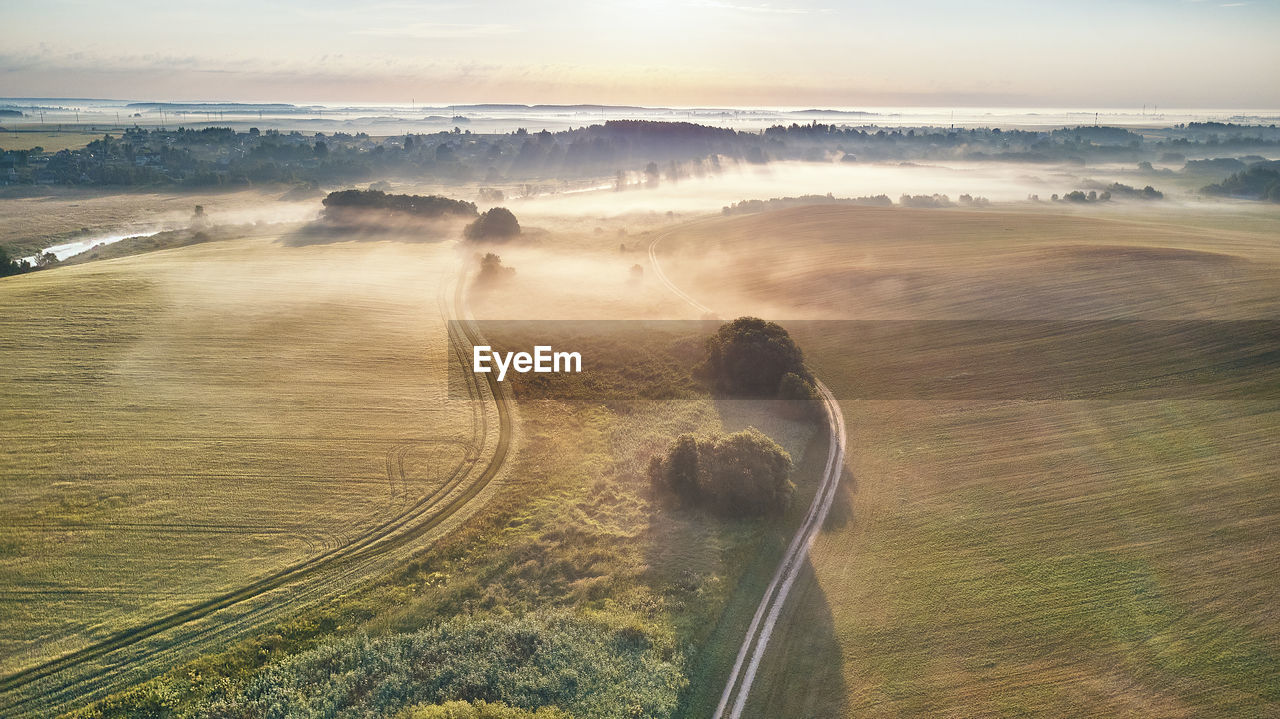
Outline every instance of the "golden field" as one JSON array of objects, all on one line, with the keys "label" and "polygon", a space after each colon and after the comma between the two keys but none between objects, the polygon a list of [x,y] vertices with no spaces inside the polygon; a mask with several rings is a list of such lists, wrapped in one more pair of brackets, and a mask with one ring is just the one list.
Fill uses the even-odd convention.
[{"label": "golden field", "polygon": [[0,343],[6,358],[0,390],[6,448],[0,469],[5,498],[0,576],[6,599],[0,607],[0,668],[11,673],[345,546],[379,531],[475,462],[478,426],[473,402],[448,400],[443,379],[449,356],[440,292],[455,276],[456,260],[444,245],[378,243],[288,247],[267,236],[56,269],[7,279],[0,286]]}]

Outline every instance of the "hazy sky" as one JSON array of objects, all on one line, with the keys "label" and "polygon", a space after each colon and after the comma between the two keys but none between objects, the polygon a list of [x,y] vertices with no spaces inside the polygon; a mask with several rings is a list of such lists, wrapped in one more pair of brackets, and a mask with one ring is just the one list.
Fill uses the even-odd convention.
[{"label": "hazy sky", "polygon": [[824,106],[965,105],[1089,107],[1197,107],[1280,108],[1280,0],[1141,0],[841,2],[817,0],[650,0],[442,2],[297,0],[286,2],[0,0],[0,96],[91,97],[150,100],[246,100],[394,102],[569,102],[662,105]]}]

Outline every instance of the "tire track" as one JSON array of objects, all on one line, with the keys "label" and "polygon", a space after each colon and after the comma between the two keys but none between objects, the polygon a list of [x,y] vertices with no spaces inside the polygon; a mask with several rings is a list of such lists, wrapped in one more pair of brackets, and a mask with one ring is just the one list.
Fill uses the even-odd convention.
[{"label": "tire track", "polygon": [[[846,434],[844,419],[838,403],[828,387],[815,377],[815,384],[821,397],[829,431],[828,454],[822,481],[805,518],[788,547],[753,616],[712,719],[740,719],[769,640],[795,581],[804,567],[812,541],[820,530],[832,505],[843,468]],[[655,274],[668,289],[705,315],[715,315],[713,311],[677,287],[662,270],[657,254],[657,247],[660,241],[669,235],[671,231],[659,235],[648,247],[649,257]]]},{"label": "tire track", "polygon": [[[158,635],[202,622],[209,625],[143,656],[146,667],[154,668],[183,651],[192,651],[202,645],[201,640],[226,639],[229,631],[217,626],[214,615],[286,587],[296,591],[292,596],[250,611],[235,620],[236,633],[248,630],[285,608],[299,608],[298,596],[303,593],[314,602],[336,589],[343,589],[368,566],[363,564],[400,549],[445,523],[480,493],[496,478],[511,448],[513,431],[512,401],[491,373],[483,384],[472,373],[464,371],[472,401],[475,452],[460,462],[442,485],[398,515],[347,544],[210,599],[115,634],[67,654],[0,678],[0,715],[9,716],[65,710],[71,702],[97,697],[136,682],[138,672],[127,657],[112,661],[112,657]],[[449,342],[455,358],[467,367],[469,346],[482,340],[465,305],[465,266],[455,284],[452,298],[442,290],[440,300],[445,317],[457,317],[461,336],[450,331]],[[499,423],[493,453],[472,482],[465,482],[479,464],[489,442],[489,413],[483,405],[492,398]],[[309,586],[304,582],[329,573],[328,581],[321,580]]]}]

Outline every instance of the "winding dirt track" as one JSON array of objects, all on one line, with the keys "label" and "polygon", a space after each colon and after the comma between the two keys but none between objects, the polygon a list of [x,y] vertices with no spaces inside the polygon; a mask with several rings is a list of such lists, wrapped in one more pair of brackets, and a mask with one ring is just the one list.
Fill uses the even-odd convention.
[{"label": "winding dirt track", "polygon": [[[743,641],[713,717],[717,719],[740,719],[767,645],[793,584],[805,565],[810,546],[823,524],[833,502],[843,468],[846,435],[844,419],[838,403],[826,385],[814,378],[823,403],[829,432],[828,455],[822,480],[804,521],[794,536],[758,606]],[[663,233],[649,245],[649,256],[655,275],[675,294],[705,315],[716,315],[712,309],[700,303],[675,285],[662,270],[657,254],[657,245],[668,233]]]},{"label": "winding dirt track", "polygon": [[[512,401],[491,372],[482,386],[471,372],[464,372],[474,409],[472,449],[438,488],[356,539],[237,589],[117,633],[68,654],[0,678],[0,717],[44,716],[60,712],[118,690],[165,669],[202,648],[220,646],[276,617],[342,592],[373,569],[402,557],[413,541],[429,533],[459,513],[493,481],[511,449],[513,433]],[[470,347],[481,339],[465,307],[465,272],[457,280],[453,294],[442,291],[439,301],[445,317],[457,318],[461,336],[450,333],[450,345],[456,360],[469,367]],[[492,397],[498,422],[496,443],[489,440],[489,412],[482,403]]]}]

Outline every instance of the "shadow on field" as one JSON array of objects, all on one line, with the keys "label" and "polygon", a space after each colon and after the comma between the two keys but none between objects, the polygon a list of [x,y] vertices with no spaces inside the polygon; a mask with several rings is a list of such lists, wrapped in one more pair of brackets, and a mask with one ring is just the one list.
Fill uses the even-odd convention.
[{"label": "shadow on field", "polygon": [[848,692],[843,673],[843,652],[835,634],[833,615],[825,593],[817,579],[811,562],[806,562],[794,585],[770,641],[743,714],[744,719],[761,719],[777,717],[803,717],[809,719],[842,719],[848,715]]},{"label": "shadow on field", "polygon": [[844,528],[855,519],[850,500],[850,495],[857,492],[857,480],[847,466],[842,468],[840,483],[831,507],[822,528],[822,533],[836,531]]},{"label": "shadow on field", "polygon": [[[825,591],[816,575],[811,558],[807,559],[793,586],[771,637],[743,714],[744,719],[762,719],[776,717],[804,717],[808,719],[842,719],[849,715],[848,690],[843,671],[843,651],[836,634],[832,610]],[[819,536],[838,530],[855,521],[851,498],[857,489],[855,476],[844,466],[836,494]],[[816,460],[825,462],[826,443],[816,443],[809,453]],[[813,452],[819,446],[824,452]]]}]

